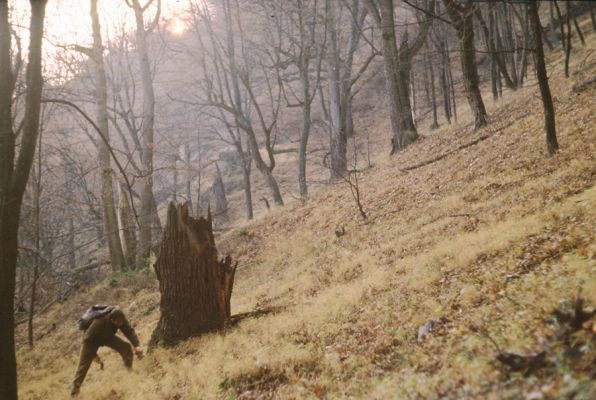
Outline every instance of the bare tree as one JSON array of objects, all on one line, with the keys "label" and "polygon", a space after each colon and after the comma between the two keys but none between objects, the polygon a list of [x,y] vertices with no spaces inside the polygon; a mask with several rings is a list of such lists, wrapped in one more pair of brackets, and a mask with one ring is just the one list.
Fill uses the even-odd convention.
[{"label": "bare tree", "polygon": [[[136,25],[136,49],[141,72],[143,92],[143,119],[141,131],[142,141],[142,150],[141,155],[143,174],[141,186],[141,206],[139,220],[140,227],[139,244],[137,255],[137,264],[141,266],[147,263],[151,251],[152,237],[152,217],[154,213],[155,203],[153,192],[153,157],[154,135],[155,105],[155,97],[147,43],[147,36],[156,26],[159,20],[161,7],[161,0],[148,0],[142,7],[139,0],[126,0],[126,4],[134,11]],[[157,12],[148,29],[145,28],[144,13],[155,1],[157,5]]]},{"label": "bare tree", "polygon": [[97,120],[99,128],[104,139],[98,142],[100,164],[102,176],[102,201],[105,233],[107,237],[110,256],[113,271],[121,271],[127,268],[120,239],[117,219],[112,176],[112,170],[110,166],[110,154],[109,150],[110,142],[107,108],[107,88],[103,54],[103,49],[97,4],[97,0],[90,0],[90,12],[92,25],[93,45],[92,49],[76,47],[80,51],[88,55],[92,61],[95,80],[95,96],[97,107]]},{"label": "bare tree", "polygon": [[[381,33],[381,39],[387,90],[389,99],[390,113],[393,134],[391,155],[417,139],[418,133],[413,118],[412,108],[410,100],[410,76],[412,60],[424,44],[433,19],[427,15],[423,21],[419,21],[420,28],[415,39],[410,43],[406,35],[399,46],[397,44],[393,0],[365,0],[363,1]],[[433,15],[435,1],[430,0],[424,7],[425,13]]]},{"label": "bare tree", "polygon": [[[275,203],[279,205],[284,205],[278,183],[273,174],[276,165],[275,156],[275,130],[280,110],[281,98],[281,87],[272,81],[270,69],[263,61],[257,62],[256,60],[268,55],[248,53],[257,51],[254,45],[251,48],[245,35],[238,2],[232,8],[232,1],[224,0],[221,5],[223,16],[223,39],[216,35],[209,6],[194,7],[195,24],[202,20],[205,24],[210,41],[208,46],[199,33],[198,40],[203,54],[210,59],[211,65],[203,64],[203,78],[206,99],[202,100],[203,104],[225,113],[232,121],[233,126],[240,128],[246,136],[252,158],[256,167],[262,175],[270,189]],[[260,101],[256,92],[258,82],[265,93],[266,101]],[[279,59],[269,59],[273,67],[279,65]],[[261,155],[260,148],[261,143],[266,151],[266,159]],[[262,144],[258,138],[257,130],[261,133]],[[222,120],[215,112],[213,116],[217,119]],[[267,103],[270,108],[268,113],[265,109]],[[223,124],[231,124],[225,118]]]},{"label": "bare tree", "polygon": [[529,18],[531,23],[535,48],[534,56],[536,72],[538,80],[543,103],[545,120],[546,141],[549,154],[554,154],[559,148],[556,135],[555,114],[545,65],[543,48],[542,43],[542,30],[538,13],[538,5],[534,2],[527,2],[527,7]]},{"label": "bare tree", "polygon": [[466,0],[465,4],[461,4],[454,0],[443,0],[452,24],[456,31],[459,39],[460,55],[464,84],[467,98],[474,120],[474,129],[479,129],[487,124],[487,113],[482,98],[479,87],[479,78],[475,60],[473,15],[475,6],[471,1]]},{"label": "bare tree", "polygon": [[[320,79],[321,65],[325,43],[325,33],[323,33],[322,43],[318,43],[317,31],[319,16],[317,1],[307,0],[299,0],[295,2],[290,2],[278,0],[265,1],[275,10],[275,15],[265,9],[266,13],[275,17],[265,19],[274,21],[273,35],[283,38],[279,44],[272,43],[273,51],[278,52],[281,60],[280,76],[281,84],[287,87],[284,91],[284,96],[288,107],[300,107],[302,111],[302,124],[298,152],[298,179],[300,195],[304,200],[308,193],[306,174],[308,141],[310,136],[311,126],[312,103],[316,94]],[[292,85],[296,78],[299,82],[299,95],[295,94]],[[291,66],[295,67],[296,71],[284,72]]]},{"label": "bare tree", "polygon": [[0,244],[0,323],[0,398],[8,400],[17,400],[17,378],[14,335],[14,302],[20,208],[32,165],[38,136],[43,81],[41,71],[41,47],[46,0],[31,0],[30,39],[26,79],[26,89],[23,121],[20,130],[20,147],[16,145],[17,136],[13,126],[13,98],[16,81],[15,66],[20,68],[13,58],[11,48],[11,38],[8,3],[4,1],[0,2]]}]

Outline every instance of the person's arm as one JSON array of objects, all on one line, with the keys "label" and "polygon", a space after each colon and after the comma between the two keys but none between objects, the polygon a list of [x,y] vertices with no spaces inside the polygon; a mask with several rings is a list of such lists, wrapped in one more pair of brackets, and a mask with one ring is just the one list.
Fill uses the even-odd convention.
[{"label": "person's arm", "polygon": [[132,345],[136,348],[140,347],[140,344],[134,328],[131,327],[127,321],[124,325],[120,327],[120,329]]}]

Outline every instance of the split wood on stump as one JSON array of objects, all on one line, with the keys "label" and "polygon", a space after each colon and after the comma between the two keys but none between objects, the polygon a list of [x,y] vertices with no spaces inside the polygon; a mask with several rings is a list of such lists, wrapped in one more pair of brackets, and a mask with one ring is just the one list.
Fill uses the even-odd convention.
[{"label": "split wood on stump", "polygon": [[168,210],[167,226],[164,231],[158,258],[154,266],[158,278],[161,297],[160,310],[160,319],[151,337],[150,348],[158,345],[171,346],[182,340],[205,333],[222,329],[228,322],[231,316],[230,302],[235,272],[237,264],[232,266],[231,256],[219,261],[213,234],[211,213],[206,219],[201,216],[197,219],[190,217],[187,205],[176,206],[171,203]]}]

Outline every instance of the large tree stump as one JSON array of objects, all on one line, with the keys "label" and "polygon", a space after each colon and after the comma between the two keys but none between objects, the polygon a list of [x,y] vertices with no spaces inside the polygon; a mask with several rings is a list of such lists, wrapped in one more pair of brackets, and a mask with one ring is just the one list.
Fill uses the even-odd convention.
[{"label": "large tree stump", "polygon": [[189,216],[188,205],[176,206],[171,203],[168,210],[167,225],[164,232],[157,261],[154,266],[157,275],[161,295],[160,312],[160,319],[151,337],[150,347],[158,345],[171,346],[182,340],[205,333],[222,329],[230,319],[230,302],[236,266],[233,266],[229,256],[220,261],[213,236],[211,215],[209,212],[207,219],[200,217],[196,219]]}]

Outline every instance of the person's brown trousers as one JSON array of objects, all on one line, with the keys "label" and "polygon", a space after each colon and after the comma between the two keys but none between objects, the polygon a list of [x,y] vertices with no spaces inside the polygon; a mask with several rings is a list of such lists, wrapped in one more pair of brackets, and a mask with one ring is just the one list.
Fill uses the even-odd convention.
[{"label": "person's brown trousers", "polygon": [[[97,355],[98,346],[87,340],[86,339],[83,343],[78,366],[73,383],[71,395],[77,395],[91,364]],[[118,352],[121,356],[126,367],[130,369],[133,363],[133,353],[131,345],[115,335],[102,345],[109,347]]]}]

